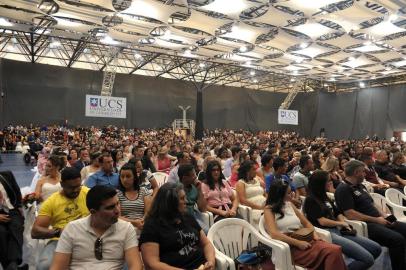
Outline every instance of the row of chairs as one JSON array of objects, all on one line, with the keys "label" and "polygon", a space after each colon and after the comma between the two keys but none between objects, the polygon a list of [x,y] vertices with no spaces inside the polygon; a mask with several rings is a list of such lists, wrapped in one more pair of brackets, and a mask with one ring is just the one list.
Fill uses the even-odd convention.
[{"label": "row of chairs", "polygon": [[[243,219],[230,218],[222,220],[214,224],[212,222],[212,217],[211,213],[205,212],[210,229],[207,236],[215,248],[216,252],[216,269],[223,270],[234,270],[236,267],[234,260],[242,251],[258,245],[259,242],[272,248],[272,259],[276,269],[286,270],[303,269],[299,266],[293,264],[289,245],[283,242],[271,238],[265,229],[264,216],[261,217],[259,224],[252,224],[250,211],[252,211],[250,207],[240,205],[238,211]],[[393,189],[388,189],[386,196],[387,198],[375,193],[371,194],[375,204],[381,211],[388,214],[393,213],[400,222],[406,218],[403,211],[406,211],[406,207],[401,206],[403,200],[406,200],[406,196],[397,190]],[[371,269],[392,269],[389,258],[388,249],[384,246],[382,254]],[[368,230],[366,222],[351,220],[346,220],[357,232],[358,236],[368,237]],[[323,240],[332,243],[330,232],[316,227],[316,231]],[[390,208],[398,210],[391,212]],[[327,194],[333,198],[334,194]],[[345,260],[350,260],[344,256]]]},{"label": "row of chairs", "polygon": [[[405,211],[406,213],[406,208],[403,203],[406,202],[406,195],[399,190],[392,188],[388,188],[385,193],[385,197],[379,194],[375,193],[370,193],[373,199],[375,204],[383,213],[392,214],[396,217],[398,221],[406,222],[406,218]],[[406,192],[406,188],[405,186],[404,192]]]},{"label": "row of chairs", "polygon": [[[271,238],[267,232],[264,225],[264,218],[261,217],[259,224],[252,224],[252,210],[249,206],[239,205],[238,212],[243,219],[229,218],[218,222],[214,224],[214,215],[210,212],[206,212],[202,213],[203,219],[210,229],[208,235],[208,237],[216,249],[216,269],[223,270],[231,270],[235,269],[234,259],[244,250],[256,246],[260,242],[271,247],[273,251],[273,259],[276,269],[286,270],[303,269],[298,266],[293,265],[289,245],[283,242]],[[377,193],[371,193],[374,202],[381,211],[388,214],[392,213],[388,206],[393,209],[393,213],[399,221],[406,221],[406,217],[404,214],[406,207],[401,206],[404,199],[406,201],[406,195],[395,189],[387,189],[386,198]],[[346,221],[356,229],[358,236],[368,237],[368,231],[366,223],[361,221],[348,220]],[[157,172],[153,174],[158,183],[159,187],[166,183],[168,177],[167,173]],[[323,229],[315,228],[322,239],[331,243],[331,236],[329,232]],[[334,194],[330,193],[327,195],[334,200]],[[386,247],[383,251],[387,253]],[[376,269],[381,269],[377,266]]]}]

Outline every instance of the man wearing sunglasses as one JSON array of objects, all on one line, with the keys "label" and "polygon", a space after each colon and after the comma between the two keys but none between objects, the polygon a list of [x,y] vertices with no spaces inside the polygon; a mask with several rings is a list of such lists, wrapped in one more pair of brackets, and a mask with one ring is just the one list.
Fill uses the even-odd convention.
[{"label": "man wearing sunglasses", "polygon": [[119,219],[120,211],[119,200],[115,189],[108,186],[99,185],[92,188],[87,194],[86,203],[91,215],[69,223],[64,230],[58,242],[51,270],[80,269],[117,270],[123,269],[125,261],[129,270],[139,270],[143,269],[138,248],[138,241],[134,227],[129,222]]}]

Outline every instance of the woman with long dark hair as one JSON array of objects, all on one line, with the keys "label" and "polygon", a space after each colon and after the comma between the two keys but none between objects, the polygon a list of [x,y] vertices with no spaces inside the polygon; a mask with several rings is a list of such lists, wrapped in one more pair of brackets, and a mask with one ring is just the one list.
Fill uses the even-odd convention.
[{"label": "woman with long dark hair", "polygon": [[140,187],[145,187],[153,197],[156,193],[159,187],[157,182],[153,175],[150,171],[144,169],[141,160],[137,158],[131,158],[129,162],[128,163],[132,165],[136,168],[137,175],[140,181],[139,183]]},{"label": "woman with long dark hair", "polygon": [[348,270],[359,269],[367,269],[373,265],[375,260],[381,253],[381,248],[379,244],[367,238],[354,235],[350,235],[345,233],[351,230],[350,226],[346,223],[343,215],[339,213],[333,202],[327,197],[326,193],[328,189],[328,186],[332,184],[329,175],[326,171],[316,170],[309,178],[309,182],[308,187],[309,193],[303,205],[304,212],[309,220],[313,225],[330,231],[333,243],[341,246],[344,254],[348,257],[352,258],[353,260],[348,266]]},{"label": "woman with long dark hair", "polygon": [[215,256],[214,249],[199,225],[193,217],[187,213],[186,199],[186,195],[182,185],[174,183],[165,183],[158,191],[146,219],[144,228],[141,234],[140,243],[143,261],[147,269],[153,270],[174,269],[201,269],[214,270],[215,264]]},{"label": "woman with long dark hair", "polygon": [[318,234],[314,232],[311,241],[299,240],[291,236],[295,231],[302,228],[307,228],[314,231],[313,226],[299,210],[291,202],[291,189],[288,183],[281,181],[274,181],[270,186],[264,214],[265,222],[265,227],[267,231],[273,239],[279,240],[289,244],[291,251],[293,263],[310,270],[326,269],[345,270],[346,266],[343,259],[340,246],[329,243],[319,240]]},{"label": "woman with long dark hair", "polygon": [[261,185],[260,180],[256,176],[256,169],[255,164],[252,160],[248,160],[243,162],[240,166],[238,170],[238,176],[239,180],[236,185],[236,189],[238,197],[239,202],[243,205],[250,206],[253,210],[252,217],[254,224],[258,224],[261,215],[263,211],[265,205],[266,199],[265,191]]},{"label": "woman with long dark hair", "polygon": [[219,161],[213,160],[208,163],[205,174],[206,178],[204,182],[201,187],[203,195],[207,202],[207,210],[213,213],[215,216],[214,220],[216,222],[224,218],[233,217],[237,216],[238,201],[234,194],[232,189],[228,183],[225,179],[221,171],[221,165]]},{"label": "woman with long dark hair", "polygon": [[121,214],[121,218],[131,223],[135,227],[139,230],[142,230],[144,225],[144,218],[150,206],[151,198],[149,195],[149,191],[145,188],[140,186],[140,179],[138,175],[135,167],[130,164],[125,164],[120,171],[120,176],[118,196],[120,202]]},{"label": "woman with long dark hair", "polygon": [[120,171],[120,169],[123,165],[127,163],[127,160],[125,158],[121,149],[117,149],[119,150],[113,151],[112,155],[113,159],[113,165],[115,169],[115,170]]}]

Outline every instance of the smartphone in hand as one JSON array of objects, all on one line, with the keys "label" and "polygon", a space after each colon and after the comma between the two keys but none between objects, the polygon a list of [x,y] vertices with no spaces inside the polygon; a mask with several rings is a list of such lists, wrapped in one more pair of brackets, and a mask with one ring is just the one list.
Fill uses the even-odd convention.
[{"label": "smartphone in hand", "polygon": [[390,215],[385,218],[385,219],[391,223],[393,223],[397,221],[397,219],[394,215]]}]

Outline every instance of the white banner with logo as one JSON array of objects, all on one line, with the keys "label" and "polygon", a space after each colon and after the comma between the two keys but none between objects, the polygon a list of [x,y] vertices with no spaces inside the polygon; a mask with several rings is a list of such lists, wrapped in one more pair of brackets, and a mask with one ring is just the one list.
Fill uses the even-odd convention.
[{"label": "white banner with logo", "polygon": [[88,117],[96,117],[117,118],[126,118],[126,98],[120,97],[103,96],[91,95],[86,95],[86,102],[85,115]]},{"label": "white banner with logo", "polygon": [[278,124],[299,125],[298,124],[298,111],[294,110],[290,110],[278,109]]}]

